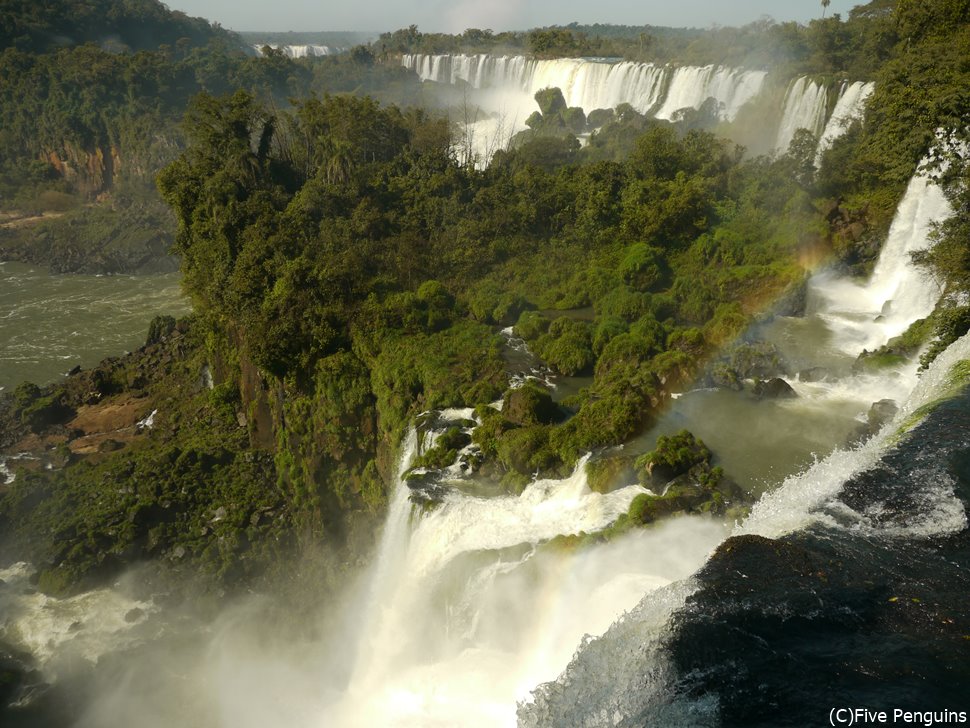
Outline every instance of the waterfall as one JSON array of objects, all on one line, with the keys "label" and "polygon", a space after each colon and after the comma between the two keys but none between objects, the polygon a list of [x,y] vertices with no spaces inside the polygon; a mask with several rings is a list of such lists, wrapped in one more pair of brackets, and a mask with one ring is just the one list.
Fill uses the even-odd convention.
[{"label": "waterfall", "polygon": [[819,141],[815,159],[815,167],[819,166],[823,155],[854,121],[862,118],[865,102],[875,89],[874,83],[859,82],[847,83],[842,85],[837,103],[829,120],[826,124]]},{"label": "waterfall", "polygon": [[464,82],[477,92],[472,99],[489,117],[466,120],[465,138],[459,146],[482,162],[487,161],[495,150],[505,146],[515,133],[526,128],[525,121],[536,108],[534,96],[537,91],[552,87],[560,88],[568,106],[582,108],[586,113],[603,108],[611,109],[625,102],[641,113],[668,120],[683,108],[698,108],[709,98],[715,99],[720,117],[727,121],[733,120],[742,106],[759,94],[767,73],[719,66],[681,67],[624,61],[601,61],[581,59],[536,60],[518,56],[404,54],[402,64],[423,80],[452,85]]},{"label": "waterfall", "polygon": [[824,274],[813,280],[810,295],[822,300],[821,315],[836,333],[836,344],[843,350],[854,355],[865,349],[875,349],[902,333],[915,321],[926,316],[933,310],[941,292],[935,280],[913,267],[910,253],[927,248],[932,223],[942,221],[953,212],[940,188],[923,173],[917,173],[910,182],[891,225],[888,237],[870,279],[864,285]]},{"label": "waterfall", "polygon": [[260,55],[262,55],[262,47],[267,46],[276,50],[282,50],[285,55],[294,59],[312,57],[319,57],[333,55],[338,53],[342,50],[324,45],[307,44],[303,45],[296,45],[269,43],[257,43],[252,45],[253,49]]},{"label": "waterfall", "polygon": [[[624,717],[649,715],[654,723],[695,726],[700,706],[669,699],[671,675],[662,644],[667,622],[696,588],[686,577],[702,566],[725,532],[715,522],[697,518],[675,519],[615,543],[588,547],[577,557],[596,569],[542,551],[541,543],[558,535],[593,531],[612,522],[642,489],[631,485],[603,496],[588,491],[583,461],[568,479],[533,481],[520,496],[477,498],[452,490],[432,511],[415,520],[405,543],[396,536],[393,588],[382,590],[380,623],[362,630],[380,650],[356,675],[346,696],[328,716],[361,725],[424,725],[454,720],[454,710],[461,710],[462,725],[512,725],[512,704],[518,700],[518,719],[526,726],[621,724]],[[891,424],[860,447],[837,450],[762,497],[736,533],[776,537],[818,522],[837,523],[825,508],[851,476],[875,465],[892,441],[892,434],[939,393],[954,362],[970,357],[970,337],[963,338],[918,381],[914,362],[875,374],[848,374],[838,381],[801,385],[798,406],[822,406],[849,397],[863,413],[872,401],[891,395],[903,403]],[[815,317],[829,328],[834,345],[847,360],[865,345],[880,345],[931,310],[940,293],[929,278],[913,267],[908,253],[925,247],[931,223],[951,213],[938,187],[922,174],[916,174],[900,204],[883,251],[867,283],[835,280],[823,272],[809,282]],[[945,482],[927,497],[926,513],[912,524],[891,528],[928,533],[950,533],[966,525],[964,510]],[[681,550],[674,569],[682,577],[670,578],[672,553],[656,551],[676,543]],[[387,528],[399,534],[400,506],[396,499]],[[561,577],[566,572],[571,585],[564,600]],[[577,643],[580,648],[569,667],[560,674]],[[466,417],[470,413],[458,411],[444,419]],[[599,640],[581,638],[605,633]],[[647,552],[659,560],[645,562]]]},{"label": "waterfall", "polygon": [[534,107],[533,95],[539,90],[551,87],[560,88],[568,105],[582,107],[587,113],[598,108],[614,108],[621,103],[629,103],[641,113],[653,113],[659,118],[669,119],[675,111],[684,108],[698,108],[709,97],[715,98],[722,109],[723,119],[732,120],[740,108],[760,92],[766,73],[718,66],[694,67],[677,67],[625,61],[613,62],[575,59],[535,60],[520,56],[452,55],[404,54],[402,64],[424,80],[452,84],[463,81],[478,89],[494,88],[524,94],[530,107]]},{"label": "waterfall", "polygon": [[[554,681],[536,688],[533,700],[519,705],[519,725],[529,728],[612,725],[630,727],[644,725],[695,726],[719,725],[716,698],[678,698],[677,683],[686,678],[673,672],[668,651],[670,619],[698,589],[698,583],[687,580],[650,593],[602,636],[582,644],[568,668]],[[912,424],[913,415],[949,389],[953,367],[970,359],[970,334],[955,342],[933,363],[904,402],[897,416],[874,438],[855,450],[837,451],[803,473],[790,478],[757,503],[748,519],[735,530],[735,535],[754,534],[775,538],[819,524],[848,538],[880,539],[882,548],[897,548],[898,539],[941,537],[959,532],[967,528],[967,515],[942,462],[919,475],[920,494],[916,506],[899,521],[880,525],[869,514],[854,512],[837,499],[846,481],[878,465],[894,442],[895,432]],[[768,601],[759,608],[776,619],[784,619],[787,605]],[[746,669],[744,654],[732,654],[732,670]],[[822,596],[815,600],[819,623],[826,624]],[[708,649],[708,645],[696,645],[698,652]],[[874,512],[879,513],[880,503],[873,503]],[[882,476],[892,483],[892,472]],[[794,624],[799,624],[798,615],[792,615]]]},{"label": "waterfall", "polygon": [[681,67],[673,70],[668,92],[660,109],[656,112],[655,117],[670,120],[677,110],[687,108],[697,109],[709,98],[714,97],[722,110],[721,115],[724,120],[733,120],[742,106],[759,93],[767,72],[747,71],[716,66],[705,67]]},{"label": "waterfall", "polygon": [[[545,88],[560,88],[568,105],[582,108],[587,113],[598,108],[612,108],[627,102],[638,112],[671,121],[677,111],[687,108],[698,109],[709,98],[716,99],[721,120],[733,121],[742,107],[761,93],[768,72],[716,66],[675,66],[633,62],[577,59],[536,60],[520,56],[404,54],[401,65],[416,73],[421,80],[452,85],[462,82],[479,91],[494,91],[491,95],[476,96],[475,100],[483,110],[503,120],[501,132],[508,138],[525,127],[524,120],[535,110],[534,93]],[[865,82],[842,83],[833,113],[827,122],[827,92],[825,86],[805,76],[791,81],[786,94],[773,148],[780,153],[786,152],[797,130],[806,129],[819,138],[815,164],[852,121],[861,117],[865,102],[875,85]],[[476,119],[474,132],[481,141],[488,138],[492,150],[500,146],[493,137],[499,134],[494,119]]]},{"label": "waterfall", "polygon": [[827,101],[827,94],[824,86],[802,76],[791,83],[785,97],[782,118],[776,139],[775,150],[781,153],[786,152],[797,130],[806,129],[817,137],[822,134],[825,124]]},{"label": "waterfall", "polygon": [[[327,720],[350,726],[418,726],[453,723],[488,726],[515,724],[515,703],[538,683],[556,677],[586,634],[601,634],[624,610],[632,607],[644,594],[682,578],[724,535],[723,526],[698,518],[686,518],[577,554],[541,546],[556,536],[593,532],[612,523],[644,489],[634,484],[603,495],[589,490],[583,458],[567,479],[535,479],[520,495],[482,498],[451,489],[431,511],[408,521],[407,485],[399,484],[381,542],[367,612],[356,630],[364,642],[346,694],[323,712]],[[469,413],[461,410],[438,413],[443,426],[454,424]]]}]

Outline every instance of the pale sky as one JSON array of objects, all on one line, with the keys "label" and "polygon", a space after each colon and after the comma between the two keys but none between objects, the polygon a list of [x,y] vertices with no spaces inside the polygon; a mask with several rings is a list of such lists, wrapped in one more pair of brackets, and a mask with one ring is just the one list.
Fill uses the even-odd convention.
[{"label": "pale sky", "polygon": [[[815,0],[425,0],[223,0],[163,0],[172,9],[203,17],[236,31],[388,31],[416,24],[422,32],[460,32],[469,27],[516,30],[570,22],[703,27],[714,25],[742,25],[768,15],[778,21],[794,20],[804,22],[821,16],[821,4]],[[832,0],[827,13],[845,13],[864,0]]]}]

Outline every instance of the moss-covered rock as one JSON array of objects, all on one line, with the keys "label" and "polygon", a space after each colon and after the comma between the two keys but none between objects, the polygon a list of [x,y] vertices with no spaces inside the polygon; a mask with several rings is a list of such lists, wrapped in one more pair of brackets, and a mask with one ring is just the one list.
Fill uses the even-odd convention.
[{"label": "moss-covered rock", "polygon": [[531,382],[526,382],[523,386],[510,389],[504,394],[502,414],[507,420],[517,425],[526,426],[541,424],[551,424],[561,419],[561,413],[547,389]]},{"label": "moss-covered rock", "polygon": [[651,342],[631,333],[624,333],[613,337],[603,350],[596,364],[595,373],[595,382],[598,388],[605,390],[613,386],[628,386],[653,391],[657,389],[658,382],[656,377],[647,365],[656,351]]},{"label": "moss-covered rock", "polygon": [[562,315],[550,324],[547,332],[534,341],[534,352],[557,372],[569,376],[579,375],[590,371],[595,361],[592,346],[590,327],[587,322],[573,319]]},{"label": "moss-covered rock", "polygon": [[528,476],[538,473],[543,474],[558,473],[563,462],[549,441],[551,427],[546,425],[535,425],[507,430],[498,437],[496,447],[498,461],[509,471]]},{"label": "moss-covered rock", "polygon": [[156,344],[172,333],[175,329],[176,325],[176,320],[173,316],[164,315],[154,317],[150,323],[146,340],[146,345]]},{"label": "moss-covered rock", "polygon": [[687,430],[682,430],[676,434],[669,436],[662,435],[657,439],[656,448],[637,459],[636,466],[641,482],[654,487],[662,486],[679,476],[685,474],[697,465],[706,465],[710,463],[712,455],[704,443]]},{"label": "moss-covered rock", "polygon": [[587,116],[587,124],[592,129],[598,129],[615,119],[615,113],[613,109],[607,109],[599,108],[591,111]]},{"label": "moss-covered rock", "polygon": [[539,90],[534,96],[539,108],[541,115],[545,118],[561,113],[567,109],[567,105],[561,90],[555,87]]},{"label": "moss-covered rock", "polygon": [[33,432],[37,433],[50,426],[66,423],[74,414],[74,410],[65,404],[63,397],[57,392],[38,398],[26,406],[21,412],[21,421]]},{"label": "moss-covered rock", "polygon": [[590,460],[585,465],[588,486],[593,492],[602,493],[607,493],[622,485],[628,484],[634,481],[636,477],[634,469],[634,457],[628,454],[612,452]]},{"label": "moss-covered rock", "polygon": [[787,368],[780,352],[775,345],[766,342],[741,342],[732,346],[712,364],[706,378],[711,386],[741,391],[744,380],[754,378],[762,379],[787,374]]},{"label": "moss-covered rock", "polygon": [[451,427],[438,437],[433,447],[422,454],[414,461],[413,468],[439,469],[444,468],[454,463],[460,450],[472,442],[471,436],[458,427]]}]

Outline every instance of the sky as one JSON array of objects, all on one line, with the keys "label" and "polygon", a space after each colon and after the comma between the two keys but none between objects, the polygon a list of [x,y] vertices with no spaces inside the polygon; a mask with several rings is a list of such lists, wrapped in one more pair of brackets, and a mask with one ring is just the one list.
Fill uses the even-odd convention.
[{"label": "sky", "polygon": [[[569,22],[699,27],[706,28],[716,25],[741,25],[769,16],[778,21],[794,20],[804,22],[821,16],[819,0],[449,0],[208,0],[162,0],[172,9],[220,23],[224,27],[239,31],[389,31],[415,24],[424,32],[460,32],[467,28],[489,28],[495,31],[518,30]],[[866,0],[831,0],[827,13],[847,13],[848,9]]]}]

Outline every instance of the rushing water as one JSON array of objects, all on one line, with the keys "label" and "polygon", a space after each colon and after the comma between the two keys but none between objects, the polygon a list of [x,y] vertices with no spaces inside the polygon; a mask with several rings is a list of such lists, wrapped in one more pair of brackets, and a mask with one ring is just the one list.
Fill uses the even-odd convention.
[{"label": "rushing water", "polygon": [[823,153],[830,148],[833,142],[844,133],[852,122],[862,118],[865,102],[875,89],[874,83],[854,82],[843,84],[838,100],[820,138],[816,153],[815,164],[818,168]]},{"label": "rushing water", "polygon": [[783,116],[776,143],[776,149],[782,152],[786,151],[797,130],[802,129],[808,130],[817,137],[822,133],[825,123],[827,96],[825,86],[803,77],[793,81],[786,95]]},{"label": "rushing water", "polygon": [[539,90],[552,87],[560,88],[568,105],[580,107],[586,112],[627,103],[640,112],[662,119],[670,119],[682,108],[699,108],[709,97],[716,100],[721,118],[731,121],[743,105],[760,93],[766,72],[710,65],[705,67],[658,65],[647,63],[599,61],[584,59],[535,60],[519,56],[405,54],[402,60],[404,66],[414,71],[423,80],[449,84],[466,83],[475,91],[472,100],[487,112],[488,117],[466,120],[466,145],[480,160],[487,160],[493,151],[505,147],[515,133],[526,128],[525,121],[535,109],[534,94]]},{"label": "rushing water", "polygon": [[[341,619],[307,639],[286,640],[277,621],[258,601],[232,610],[213,624],[181,623],[155,604],[111,589],[86,595],[89,602],[48,600],[18,591],[26,566],[7,571],[0,598],[11,606],[0,631],[1,640],[33,654],[43,680],[83,686],[81,726],[415,726],[778,725],[777,702],[799,709],[794,725],[822,724],[814,712],[843,663],[853,666],[843,685],[869,685],[868,673],[894,685],[894,649],[915,657],[913,669],[932,687],[910,693],[918,698],[945,697],[963,656],[959,650],[936,666],[931,657],[953,645],[938,634],[965,628],[966,504],[969,486],[967,416],[942,408],[900,445],[897,441],[925,405],[947,390],[952,367],[970,357],[970,336],[955,343],[918,379],[913,361],[878,373],[854,373],[851,363],[862,348],[878,345],[927,312],[939,293],[931,280],[911,268],[908,253],[925,245],[930,222],[950,213],[934,185],[918,175],[906,191],[874,275],[866,282],[838,280],[822,272],[810,282],[808,315],[779,320],[761,330],[798,366],[825,365],[829,374],[817,383],[789,378],[800,397],[784,402],[756,402],[743,392],[684,392],[660,426],[696,429],[751,492],[765,491],[744,523],[729,524],[701,516],[679,516],[608,542],[572,548],[582,535],[611,524],[644,488],[622,482],[606,495],[589,491],[583,460],[566,479],[535,479],[520,495],[480,496],[457,462],[433,484],[409,488],[405,475],[419,448],[414,430],[402,447],[399,477],[372,565],[346,597]],[[874,401],[890,397],[900,405],[894,420],[862,445],[846,445],[846,434]],[[798,665],[787,666],[769,641],[790,637],[790,647],[818,672],[800,679]],[[426,441],[450,426],[468,427],[473,410],[437,412]],[[932,637],[927,648],[898,646],[891,631],[925,628]],[[748,539],[736,551],[714,551],[732,533],[784,539],[772,548]],[[860,624],[876,634],[879,665],[866,662]],[[912,619],[891,611],[903,595],[907,610],[936,599]],[[779,674],[796,687],[805,681],[813,690],[780,692]],[[943,576],[919,575],[928,563]],[[871,693],[885,702],[890,688]]]},{"label": "rushing water", "polygon": [[[709,99],[715,99],[720,119],[733,121],[744,106],[759,97],[766,85],[767,72],[719,66],[681,66],[589,59],[536,60],[520,56],[404,54],[402,64],[424,80],[447,84],[466,84],[474,91],[469,99],[485,111],[486,116],[462,119],[466,128],[463,146],[482,161],[507,145],[514,134],[526,128],[525,121],[536,108],[533,95],[542,88],[560,88],[568,105],[582,108],[587,114],[596,109],[612,109],[625,102],[643,114],[670,121],[682,109],[698,109]],[[833,113],[828,117],[828,90],[824,84],[803,76],[790,82],[776,127],[766,133],[774,135],[774,151],[784,154],[798,129],[809,130],[819,141],[815,162],[863,111],[864,103],[875,87],[870,82],[841,83]]]},{"label": "rushing water", "polygon": [[296,59],[300,58],[330,56],[340,53],[345,49],[324,45],[312,44],[287,44],[265,43],[256,43],[251,46],[258,54],[262,55],[262,50],[265,45],[276,50],[281,50],[287,57]]},{"label": "rushing water", "polygon": [[90,367],[105,357],[120,355],[143,344],[152,317],[165,314],[176,316],[187,314],[189,307],[181,292],[178,275],[132,276],[52,275],[38,268],[18,263],[0,263],[0,388],[11,388],[25,379],[43,385],[78,365]]}]

